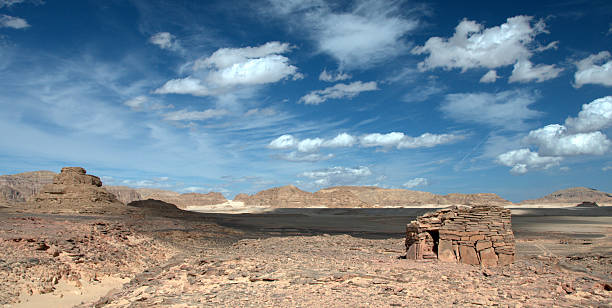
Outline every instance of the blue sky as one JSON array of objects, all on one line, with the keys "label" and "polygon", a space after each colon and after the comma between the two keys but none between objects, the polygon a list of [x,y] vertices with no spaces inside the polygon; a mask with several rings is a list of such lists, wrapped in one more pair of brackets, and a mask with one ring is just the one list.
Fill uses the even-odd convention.
[{"label": "blue sky", "polygon": [[536,197],[564,187],[586,186],[612,192],[612,5],[609,1],[441,2],[373,1],[324,2],[320,1],[58,1],[0,0],[0,174],[46,169],[56,171],[67,165],[82,166],[108,184],[160,188],[186,192],[222,191],[229,198],[240,192],[251,193],[275,186],[291,184],[310,191],[333,185],[372,185],[447,193],[493,192],[513,201]]}]

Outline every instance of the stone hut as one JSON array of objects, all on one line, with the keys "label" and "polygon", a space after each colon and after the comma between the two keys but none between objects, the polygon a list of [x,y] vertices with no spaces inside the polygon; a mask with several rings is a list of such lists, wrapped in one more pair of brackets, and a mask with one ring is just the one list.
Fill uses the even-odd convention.
[{"label": "stone hut", "polygon": [[490,266],[505,265],[513,262],[515,253],[515,242],[511,224],[511,215],[509,210],[499,206],[487,205],[479,205],[475,206],[454,206],[425,214],[406,226],[406,240],[407,258],[416,260],[427,259],[437,259],[447,262],[459,262],[467,264]]}]

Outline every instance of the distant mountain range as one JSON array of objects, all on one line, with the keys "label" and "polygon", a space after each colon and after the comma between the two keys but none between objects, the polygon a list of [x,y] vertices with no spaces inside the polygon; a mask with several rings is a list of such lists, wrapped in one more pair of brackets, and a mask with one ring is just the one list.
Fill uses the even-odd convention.
[{"label": "distant mountain range", "polygon": [[[477,204],[498,205],[511,205],[512,203],[492,193],[466,194],[454,193],[446,195],[439,195],[427,192],[398,189],[387,189],[369,186],[341,186],[326,188],[313,193],[304,191],[292,185],[264,190],[252,195],[238,194],[233,201],[243,201],[245,205],[292,208],[300,207],[363,208],[408,206],[415,205],[438,205],[442,206],[456,204],[473,205]],[[180,193],[166,190],[142,188],[133,188],[125,186],[102,186],[125,204],[135,201],[153,199],[173,204],[180,208],[185,208],[189,206],[204,206],[224,203],[228,200],[220,193],[212,192],[206,194],[194,193]],[[36,171],[0,176],[0,203],[24,202],[39,192],[44,185],[52,183],[56,173],[49,171]],[[604,204],[612,204],[612,195],[590,188],[576,187],[557,191],[538,199],[521,201],[518,205],[527,204],[557,204],[580,203],[584,201],[589,201]]]}]

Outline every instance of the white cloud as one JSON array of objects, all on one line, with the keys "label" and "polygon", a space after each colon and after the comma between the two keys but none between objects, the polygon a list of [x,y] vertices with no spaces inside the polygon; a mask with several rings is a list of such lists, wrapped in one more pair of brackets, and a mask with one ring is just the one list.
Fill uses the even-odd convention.
[{"label": "white cloud", "polygon": [[346,73],[338,72],[334,73],[336,74],[330,73],[332,74],[329,73],[324,69],[319,76],[319,80],[330,82],[333,82],[345,80],[352,78],[352,76]]},{"label": "white cloud", "polygon": [[323,139],[319,138],[316,138],[312,139],[308,138],[301,141],[297,144],[297,150],[300,152],[313,152],[318,151],[321,146],[323,143]]},{"label": "white cloud", "polygon": [[557,124],[552,124],[536,130],[531,131],[528,135],[525,140],[528,143],[538,146],[538,153],[547,156],[564,156],[587,155],[603,155],[609,148],[612,143],[607,138],[605,135],[598,131],[586,133],[568,134],[566,126]]},{"label": "white cloud", "polygon": [[563,70],[562,68],[558,68],[553,65],[549,65],[539,64],[534,67],[532,63],[528,60],[519,60],[515,65],[509,80],[510,83],[517,82],[523,83],[527,82],[534,81],[534,80],[539,83],[548,80],[556,78]]},{"label": "white cloud", "polygon": [[495,127],[500,127],[509,130],[520,130],[526,127],[525,121],[538,117],[543,113],[528,108],[536,100],[534,95],[525,91],[505,91],[497,93],[466,93],[448,94],[445,99],[440,108],[447,116],[459,122],[471,122],[489,125]]},{"label": "white cloud", "polygon": [[330,140],[326,140],[323,144],[323,146],[328,147],[349,147],[353,146],[356,142],[357,138],[353,136],[346,133],[341,133],[337,135],[337,136]]},{"label": "white cloud", "polygon": [[249,86],[273,83],[291,77],[295,80],[303,78],[302,74],[297,71],[297,67],[290,64],[288,58],[279,54],[289,51],[291,47],[286,43],[270,42],[260,46],[240,48],[221,48],[208,57],[197,60],[193,67],[195,75],[204,77],[197,77],[191,76],[170,80],[154,92],[158,94],[188,94],[199,96],[221,95],[240,86]]},{"label": "white cloud", "polygon": [[[533,18],[529,16],[517,16],[507,19],[506,23],[499,26],[487,28],[477,22],[464,19],[458,24],[452,37],[448,38],[434,37],[429,38],[423,46],[417,46],[412,50],[412,54],[427,54],[426,59],[418,64],[418,68],[423,71],[440,67],[449,70],[457,67],[463,72],[469,69],[478,68],[484,68],[493,69],[515,64],[515,68],[510,81],[516,81],[523,82],[533,80],[542,81],[556,77],[562,69],[554,67],[554,65],[538,65],[534,67],[528,60],[533,53],[556,47],[557,41],[543,47],[538,45],[534,38],[541,33],[547,33],[544,21],[532,22]],[[490,70],[486,75],[481,78],[481,82],[493,82],[493,74]]]},{"label": "white cloud", "polygon": [[602,171],[607,171],[612,170],[612,164],[608,165],[607,165],[602,168]]},{"label": "white cloud", "polygon": [[411,188],[417,187],[420,186],[427,186],[428,184],[428,180],[424,178],[416,178],[412,179],[402,185],[403,186],[410,189]]},{"label": "white cloud", "polygon": [[553,166],[542,162],[557,163],[567,156],[590,155],[605,155],[612,146],[612,143],[605,134],[598,130],[612,125],[612,97],[607,96],[583,105],[581,111],[576,118],[568,117],[565,122],[566,126],[558,124],[551,124],[532,131],[523,139],[523,143],[537,147],[537,153],[528,149],[514,150],[498,156],[497,163],[512,167],[511,173],[525,173],[530,169],[536,168],[545,169]]},{"label": "white cloud", "polygon": [[495,82],[498,78],[500,78],[497,74],[496,70],[490,70],[484,75],[483,75],[479,81],[481,83],[491,83]]},{"label": "white cloud", "polygon": [[216,118],[224,116],[228,114],[228,110],[218,109],[209,109],[202,111],[188,111],[184,109],[166,113],[163,116],[165,120],[172,121],[197,121],[204,120],[212,118]]},{"label": "white cloud", "polygon": [[5,15],[0,15],[0,28],[4,27],[16,29],[21,29],[25,28],[30,27],[26,20],[22,19],[22,18]]},{"label": "white cloud", "polygon": [[464,138],[464,136],[451,134],[444,134],[438,135],[429,133],[425,133],[417,137],[408,136],[400,132],[393,132],[385,134],[375,133],[362,136],[360,140],[361,145],[365,147],[380,147],[387,148],[396,147],[397,149],[431,147],[437,146],[438,145],[450,143]]},{"label": "white cloud", "polygon": [[513,168],[509,171],[514,174],[523,174],[527,172],[531,169],[548,169],[559,164],[562,159],[561,157],[540,156],[537,152],[533,152],[526,148],[521,149],[510,151],[502,154],[497,157],[497,162],[501,164]]},{"label": "white cloud", "polygon": [[350,68],[363,68],[388,60],[404,52],[406,48],[406,44],[402,38],[417,27],[419,21],[415,18],[409,18],[402,16],[410,12],[394,1],[359,1],[353,6],[341,11],[337,7],[332,9],[328,3],[323,1],[316,1],[300,2],[280,0],[271,0],[273,13],[285,18],[299,29],[305,30],[312,40],[316,41],[319,52],[326,53],[338,61],[341,67]]},{"label": "white cloud", "polygon": [[154,91],[155,94],[189,94],[197,96],[205,96],[213,94],[202,82],[201,80],[191,77],[187,77],[185,78],[173,79],[166,82],[163,86],[159,88]]},{"label": "white cloud", "polygon": [[335,99],[346,98],[351,99],[361,93],[361,92],[378,90],[377,83],[373,81],[364,83],[360,81],[356,81],[349,84],[344,84],[340,83],[322,90],[315,90],[300,98],[299,102],[303,102],[304,104],[308,104],[317,105],[324,102],[329,99]]},{"label": "white cloud", "polygon": [[366,165],[353,168],[341,167],[334,167],[308,172],[304,172],[298,176],[314,180],[313,184],[316,186],[328,186],[347,185],[359,183],[362,180],[372,175],[371,171]]},{"label": "white cloud", "polygon": [[594,100],[588,104],[584,104],[581,111],[579,113],[577,118],[568,117],[565,122],[566,127],[570,130],[576,132],[591,132],[612,126],[612,96],[608,96]]},{"label": "white cloud", "polygon": [[[574,76],[575,82],[575,87],[579,88],[585,84],[597,84],[607,86],[612,86],[612,60],[608,60],[611,56],[609,51],[603,51],[597,54],[588,56],[588,57],[575,63],[578,69]],[[608,61],[604,63],[607,59]]]},{"label": "white cloud", "polygon": [[251,59],[263,58],[270,55],[286,53],[291,50],[291,46],[287,43],[283,43],[276,41],[269,42],[260,46],[239,48],[222,48],[217,50],[210,56],[206,58],[201,58],[196,61],[194,67],[195,70],[205,68],[214,67],[218,69],[222,69],[230,67],[238,63],[244,63]]},{"label": "white cloud", "polygon": [[427,147],[425,148],[433,147],[439,145],[450,143],[464,138],[464,136],[449,134],[442,134],[438,135],[429,133],[425,133],[420,136],[416,137],[405,136],[403,140],[398,143],[397,147],[398,149],[411,148],[418,148]]},{"label": "white cloud", "polygon": [[181,48],[180,44],[174,35],[173,35],[168,32],[160,32],[155,34],[150,37],[149,42],[156,45],[162,49],[175,50],[180,50]]},{"label": "white cloud", "polygon": [[405,136],[402,132],[392,132],[386,134],[374,133],[365,135],[360,138],[360,142],[362,146],[367,147],[383,147],[388,148],[397,146],[404,140]]},{"label": "white cloud", "polygon": [[270,143],[267,148],[274,149],[289,149],[294,147],[298,145],[298,140],[294,137],[291,135],[286,134],[279,137],[270,142]]}]

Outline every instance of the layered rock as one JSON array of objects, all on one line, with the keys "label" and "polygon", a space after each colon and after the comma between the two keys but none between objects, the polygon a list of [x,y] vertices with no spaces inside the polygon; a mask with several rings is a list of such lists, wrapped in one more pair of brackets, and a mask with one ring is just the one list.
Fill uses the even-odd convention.
[{"label": "layered rock", "polygon": [[600,204],[612,204],[612,194],[596,190],[597,189],[582,187],[575,187],[556,191],[541,198],[523,201],[519,204],[544,204],[567,203],[572,203],[577,204],[585,201],[590,202],[596,202]]},{"label": "layered rock", "polygon": [[248,205],[265,206],[269,207],[290,208],[309,207],[315,205],[315,200],[313,194],[302,190],[292,185],[273,188],[259,192],[251,196],[247,196],[243,194],[237,195],[234,199],[234,201],[241,201]]},{"label": "layered rock", "polygon": [[38,193],[43,186],[53,182],[53,177],[57,174],[50,171],[35,171],[33,172],[28,172],[10,175],[4,175],[0,176],[0,201],[13,202],[23,202],[27,200]]},{"label": "layered rock", "polygon": [[415,260],[424,259],[437,259],[447,262],[459,262],[467,264],[490,266],[505,265],[513,262],[515,254],[515,242],[511,224],[511,211],[498,206],[477,205],[472,207],[466,206],[455,206],[433,212],[428,213],[407,225],[405,243],[407,251],[406,258]]},{"label": "layered rock", "polygon": [[119,203],[115,196],[102,187],[102,183],[99,177],[87,174],[84,168],[76,167],[64,167],[53,179],[53,183],[45,185],[38,194],[33,197],[33,201],[40,206],[59,207],[57,208],[68,207],[78,207],[90,205],[115,204]]},{"label": "layered rock", "polygon": [[104,188],[111,193],[121,202],[127,205],[131,202],[138,201],[143,199],[142,195],[135,189],[130,187],[124,186],[106,186],[105,184]]}]

